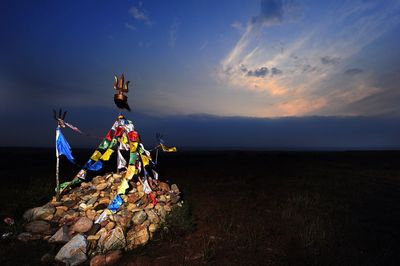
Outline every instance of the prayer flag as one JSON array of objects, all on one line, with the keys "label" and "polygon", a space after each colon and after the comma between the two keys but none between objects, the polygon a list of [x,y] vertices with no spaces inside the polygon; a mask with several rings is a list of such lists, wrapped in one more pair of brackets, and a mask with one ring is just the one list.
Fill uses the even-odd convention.
[{"label": "prayer flag", "polygon": [[127,163],[125,159],[122,155],[119,149],[118,148],[117,161],[117,169],[127,168],[126,167]]},{"label": "prayer flag", "polygon": [[177,148],[175,147],[168,147],[162,144],[160,144],[163,151],[166,152],[177,152]]},{"label": "prayer flag", "polygon": [[69,161],[75,164],[75,160],[72,154],[71,148],[61,131],[60,128],[57,128],[56,133],[56,156],[58,157],[61,155],[65,155]]},{"label": "prayer flag", "polygon": [[100,161],[94,161],[90,159],[85,165],[83,168],[91,171],[97,171],[101,169],[102,167],[102,162]]},{"label": "prayer flag", "polygon": [[110,148],[109,147],[100,158],[100,160],[107,161],[111,158],[110,157],[114,151]]}]

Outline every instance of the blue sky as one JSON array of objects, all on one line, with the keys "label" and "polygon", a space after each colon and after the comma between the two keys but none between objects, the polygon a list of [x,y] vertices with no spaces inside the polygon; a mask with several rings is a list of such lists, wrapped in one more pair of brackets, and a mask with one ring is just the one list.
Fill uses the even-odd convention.
[{"label": "blue sky", "polygon": [[[112,118],[118,112],[113,105],[113,75],[123,73],[132,82],[128,98],[134,113],[127,115],[138,119],[140,129],[151,138],[154,130],[170,132],[178,146],[238,146],[238,137],[221,137],[246,120],[246,130],[238,128],[238,136],[261,130],[243,146],[302,146],[344,146],[349,147],[400,146],[399,134],[400,70],[400,1],[313,1],[309,0],[199,1],[145,1],[1,1],[0,6],[0,27],[3,40],[0,45],[0,117],[4,123],[18,131],[35,127],[29,140],[3,131],[0,145],[39,145],[50,146],[52,133],[51,109],[61,107],[70,110],[69,118],[82,129],[101,135],[113,121],[97,122]],[[206,132],[213,132],[216,120],[226,125],[216,137],[200,141],[195,133],[186,131],[198,123],[199,113]],[[313,137],[296,141],[295,125],[302,122]],[[333,125],[339,136],[335,141],[320,130]],[[358,130],[348,124],[349,118],[366,131],[376,133],[367,138]],[[276,122],[288,124],[272,134],[269,126],[261,126]],[[88,141],[77,138],[76,145],[85,145]],[[382,134],[375,131],[378,123],[380,127]],[[286,141],[278,136],[287,136]]]}]

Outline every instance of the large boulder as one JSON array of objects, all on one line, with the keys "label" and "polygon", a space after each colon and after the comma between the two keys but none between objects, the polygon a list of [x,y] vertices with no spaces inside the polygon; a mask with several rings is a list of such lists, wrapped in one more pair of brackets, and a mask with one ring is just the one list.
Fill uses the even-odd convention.
[{"label": "large boulder", "polygon": [[84,233],[90,230],[93,225],[93,221],[90,219],[86,217],[82,217],[71,227],[72,231],[82,233]]},{"label": "large boulder", "polygon": [[63,246],[57,254],[55,258],[56,261],[59,261],[71,266],[75,265],[79,265],[87,260],[86,251],[87,253],[87,243],[86,239],[83,235],[79,234],[75,235],[70,241]]},{"label": "large boulder", "polygon": [[40,234],[44,235],[46,234],[50,234],[50,225],[48,222],[40,220],[36,220],[38,221],[33,221],[25,225],[25,230],[33,234]]},{"label": "large boulder", "polygon": [[130,230],[127,235],[128,249],[132,249],[138,246],[146,244],[149,240],[150,237],[147,226],[139,226],[135,228]]},{"label": "large boulder", "polygon": [[33,208],[28,210],[24,213],[23,218],[25,221],[42,220],[51,220],[56,210],[55,207],[49,204],[46,204],[46,205],[39,207]]},{"label": "large boulder", "polygon": [[122,249],[126,247],[126,241],[123,230],[119,227],[116,227],[116,228],[110,231],[105,235],[100,238],[99,242],[100,250],[102,250],[102,252],[110,251],[111,250]]},{"label": "large boulder", "polygon": [[68,226],[64,225],[64,226],[59,228],[59,229],[48,241],[51,243],[67,243],[71,238],[69,234],[68,233],[69,229]]}]

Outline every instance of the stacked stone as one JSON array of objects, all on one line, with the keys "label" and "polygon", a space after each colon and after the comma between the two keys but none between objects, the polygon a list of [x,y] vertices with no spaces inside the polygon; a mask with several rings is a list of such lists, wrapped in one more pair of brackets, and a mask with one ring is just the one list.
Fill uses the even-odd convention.
[{"label": "stacked stone", "polygon": [[[171,187],[166,183],[159,181],[153,191],[157,201],[155,206],[145,193],[140,182],[130,182],[130,191],[121,196],[124,202],[116,213],[107,212],[107,207],[116,195],[123,176],[124,175],[112,173],[93,178],[90,182],[81,183],[79,187],[72,189],[58,201],[54,198],[48,203],[43,206],[34,208],[26,211],[23,217],[26,222],[25,227],[26,232],[20,234],[18,238],[23,241],[34,239],[42,239],[47,240],[51,243],[66,243],[57,254],[55,259],[68,264],[77,265],[92,257],[93,265],[105,265],[115,263],[114,259],[120,254],[120,250],[129,250],[145,244],[150,240],[165,218],[175,205],[181,206],[179,189],[174,183]],[[103,212],[109,213],[107,218],[99,223],[95,223]]]}]

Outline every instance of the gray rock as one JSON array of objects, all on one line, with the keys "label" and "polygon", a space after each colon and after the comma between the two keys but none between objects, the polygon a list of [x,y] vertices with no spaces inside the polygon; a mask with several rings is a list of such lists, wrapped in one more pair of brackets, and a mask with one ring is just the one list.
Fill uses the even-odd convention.
[{"label": "gray rock", "polygon": [[170,197],[170,201],[174,204],[175,204],[179,201],[180,197],[181,196],[177,195],[174,191],[173,193],[169,193]]},{"label": "gray rock", "polygon": [[95,205],[93,204],[97,201],[98,197],[93,197],[89,199],[87,203],[87,205]]},{"label": "gray rock", "polygon": [[51,243],[67,243],[71,238],[68,233],[68,226],[64,225],[64,226],[59,228],[59,229],[48,241]]},{"label": "gray rock", "polygon": [[31,233],[36,234],[49,234],[50,232],[50,225],[48,222],[40,220],[36,220],[38,221],[33,221],[25,225],[25,230]]},{"label": "gray rock", "polygon": [[39,207],[33,208],[28,210],[24,213],[23,218],[25,221],[42,220],[50,220],[53,216],[56,210],[54,206],[48,205],[46,203],[46,205]]},{"label": "gray rock", "polygon": [[80,234],[75,235],[70,241],[63,246],[57,254],[55,258],[56,261],[59,261],[71,266],[80,264],[87,260],[86,251],[87,253],[87,242],[84,236]]},{"label": "gray rock", "polygon": [[132,222],[136,225],[142,224],[145,220],[146,220],[147,216],[146,212],[142,210],[143,211],[139,211],[135,213],[132,219]]},{"label": "gray rock", "polygon": [[147,213],[148,218],[152,224],[153,223],[158,224],[160,221],[160,219],[156,213],[154,209],[148,209],[150,210],[146,210],[146,215]]},{"label": "gray rock", "polygon": [[174,193],[179,194],[180,192],[178,186],[176,184],[172,184],[171,187],[171,189]]},{"label": "gray rock", "polygon": [[138,228],[132,229],[127,233],[127,240],[128,244],[127,248],[129,249],[133,249],[140,245],[144,245],[145,244],[149,241],[150,237],[148,230],[149,229],[145,226],[139,226]]},{"label": "gray rock", "polygon": [[103,237],[99,240],[99,244],[103,252],[106,252],[111,250],[122,249],[126,247],[126,240],[122,228],[118,227],[116,227],[116,228],[112,230],[104,237]]}]

